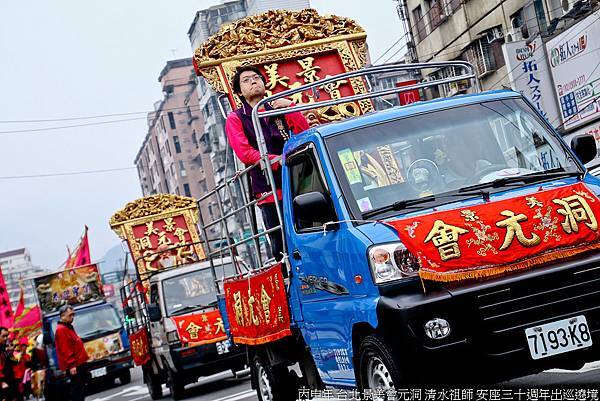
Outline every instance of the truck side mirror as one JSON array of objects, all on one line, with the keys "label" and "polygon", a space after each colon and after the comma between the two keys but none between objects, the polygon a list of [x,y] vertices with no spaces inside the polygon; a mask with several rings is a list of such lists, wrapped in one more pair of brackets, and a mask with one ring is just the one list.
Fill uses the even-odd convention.
[{"label": "truck side mirror", "polygon": [[[322,225],[327,222],[335,220],[335,215],[329,195],[319,192],[308,192],[310,193],[301,194],[295,197],[293,201],[293,207],[295,220],[300,228],[308,228],[313,227],[313,222]],[[328,227],[332,229],[333,227]]]},{"label": "truck side mirror", "polygon": [[149,320],[152,322],[157,322],[161,320],[161,313],[160,308],[158,304],[148,304],[148,310]]},{"label": "truck side mirror", "polygon": [[584,134],[575,136],[571,141],[571,147],[582,163],[585,164],[592,160],[596,157],[597,153],[596,141],[592,135],[588,134]]}]

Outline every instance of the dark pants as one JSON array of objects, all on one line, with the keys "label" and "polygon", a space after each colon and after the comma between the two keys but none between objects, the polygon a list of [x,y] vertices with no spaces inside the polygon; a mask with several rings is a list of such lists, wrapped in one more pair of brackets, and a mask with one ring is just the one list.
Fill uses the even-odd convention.
[{"label": "dark pants", "polygon": [[[268,203],[260,206],[263,218],[263,221],[267,230],[274,227],[278,226],[280,224],[277,213],[276,207],[274,203]],[[284,251],[281,230],[276,230],[269,234],[272,255],[278,262],[282,260]]]},{"label": "dark pants", "polygon": [[69,374],[70,382],[70,389],[71,401],[84,401],[85,397],[85,383],[87,375],[83,367],[77,367],[77,373],[74,375]]}]

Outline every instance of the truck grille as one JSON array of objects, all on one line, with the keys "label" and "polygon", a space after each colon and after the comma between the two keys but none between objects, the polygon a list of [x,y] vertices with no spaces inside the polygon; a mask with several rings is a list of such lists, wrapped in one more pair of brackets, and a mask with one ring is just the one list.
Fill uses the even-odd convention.
[{"label": "truck grille", "polygon": [[591,267],[577,270],[570,269],[515,282],[476,295],[476,300],[481,319],[480,336],[483,348],[489,355],[505,355],[529,349],[524,331],[528,327],[582,314],[584,314],[592,332],[600,330],[600,267]]}]

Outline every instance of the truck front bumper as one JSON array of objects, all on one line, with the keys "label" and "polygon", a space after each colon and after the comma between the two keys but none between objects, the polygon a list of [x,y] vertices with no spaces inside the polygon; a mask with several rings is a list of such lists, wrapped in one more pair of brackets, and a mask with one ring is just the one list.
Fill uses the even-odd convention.
[{"label": "truck front bumper", "polygon": [[246,348],[232,344],[228,352],[219,354],[215,344],[205,344],[192,347],[179,347],[171,349],[171,356],[178,374],[183,374],[192,380],[201,377],[228,370],[241,370],[247,363]]},{"label": "truck front bumper", "polygon": [[[386,295],[381,297],[378,306],[379,329],[388,344],[392,345],[401,360],[415,372],[415,376],[443,379],[453,379],[496,380],[520,376],[552,368],[578,368],[585,363],[600,359],[600,255],[593,255],[575,260],[473,284],[439,287],[420,294]],[[585,315],[591,334],[593,346],[535,360],[531,356],[525,329],[581,315]],[[451,330],[449,335],[442,339],[434,340],[428,337],[423,326],[433,318],[440,318],[449,322]]]}]

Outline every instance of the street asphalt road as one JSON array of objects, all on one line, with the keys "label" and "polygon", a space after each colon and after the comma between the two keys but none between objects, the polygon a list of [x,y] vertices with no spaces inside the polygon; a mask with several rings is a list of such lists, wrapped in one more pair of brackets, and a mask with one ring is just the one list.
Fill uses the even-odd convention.
[{"label": "street asphalt road", "polygon": [[[494,388],[511,389],[506,391],[515,391],[519,389],[550,387],[591,390],[598,389],[598,383],[600,379],[600,361],[586,365],[583,369],[576,371],[553,370],[497,384]],[[249,375],[236,380],[230,372],[225,372],[201,379],[198,383],[186,386],[186,399],[192,401],[254,401],[258,399],[255,392],[250,388]],[[111,400],[128,401],[150,401],[151,399],[142,380],[141,369],[135,368],[132,372],[132,382],[126,386],[115,384],[111,386],[106,385],[101,388],[94,389],[95,392],[87,396],[86,401],[107,401]],[[170,399],[168,390],[163,385],[164,395],[166,400]],[[477,399],[477,392],[475,392],[472,399]],[[323,400],[327,398],[319,398]]]}]

